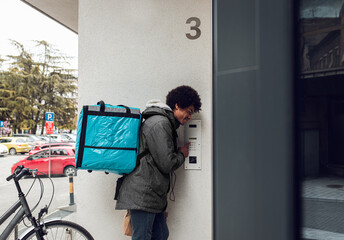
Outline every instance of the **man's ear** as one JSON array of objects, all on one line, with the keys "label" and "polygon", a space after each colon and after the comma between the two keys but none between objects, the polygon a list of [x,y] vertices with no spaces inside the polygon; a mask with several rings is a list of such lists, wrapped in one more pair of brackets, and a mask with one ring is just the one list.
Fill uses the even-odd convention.
[{"label": "man's ear", "polygon": [[175,107],[175,109],[178,110],[179,108],[178,104],[176,102]]}]

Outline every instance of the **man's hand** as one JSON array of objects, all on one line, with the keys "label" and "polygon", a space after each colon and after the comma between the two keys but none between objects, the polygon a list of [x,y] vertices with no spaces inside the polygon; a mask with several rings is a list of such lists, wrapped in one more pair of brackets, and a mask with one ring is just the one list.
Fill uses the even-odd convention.
[{"label": "man's hand", "polygon": [[183,153],[183,154],[185,158],[188,157],[189,153],[189,148],[190,142],[186,143],[182,148],[181,146],[178,150]]}]

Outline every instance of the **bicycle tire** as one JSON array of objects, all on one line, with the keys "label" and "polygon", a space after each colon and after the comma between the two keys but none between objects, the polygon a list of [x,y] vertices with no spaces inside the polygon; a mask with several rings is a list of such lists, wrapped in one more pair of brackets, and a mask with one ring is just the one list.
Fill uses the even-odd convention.
[{"label": "bicycle tire", "polygon": [[[46,235],[43,236],[44,240],[68,239],[92,240],[95,240],[92,236],[86,229],[79,225],[75,223],[67,221],[61,220],[56,220],[49,222],[45,223]],[[24,236],[21,240],[37,240],[36,234],[34,229],[31,230],[31,231]]]}]

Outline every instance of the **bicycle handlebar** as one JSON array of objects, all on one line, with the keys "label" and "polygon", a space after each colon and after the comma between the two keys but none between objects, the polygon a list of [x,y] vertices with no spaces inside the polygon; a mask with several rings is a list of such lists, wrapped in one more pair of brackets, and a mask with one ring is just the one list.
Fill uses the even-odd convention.
[{"label": "bicycle handlebar", "polygon": [[9,181],[14,178],[17,180],[20,180],[23,176],[30,175],[38,170],[32,170],[28,168],[24,168],[24,166],[22,165],[20,166],[19,166],[15,169],[14,173],[7,177],[6,180]]}]

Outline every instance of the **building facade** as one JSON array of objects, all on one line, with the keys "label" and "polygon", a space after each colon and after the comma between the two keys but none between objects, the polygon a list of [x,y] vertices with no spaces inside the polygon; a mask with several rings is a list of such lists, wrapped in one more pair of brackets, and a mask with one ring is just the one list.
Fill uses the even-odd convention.
[{"label": "building facade", "polygon": [[[182,167],[177,172],[177,182],[175,188],[176,201],[168,203],[169,216],[167,220],[170,230],[170,239],[230,239],[283,240],[296,239],[298,229],[297,206],[298,192],[295,183],[293,140],[294,127],[293,84],[295,79],[293,66],[294,16],[296,12],[292,1],[282,0],[271,0],[255,1],[249,0],[231,1],[223,0],[149,1],[135,0],[70,1],[64,0],[56,1],[26,0],[31,4],[69,27],[69,19],[57,4],[69,8],[72,1],[77,6],[79,46],[79,106],[96,103],[100,100],[113,104],[126,104],[144,109],[146,100],[157,98],[162,100],[170,89],[183,84],[191,85],[199,92],[203,103],[201,113],[193,117],[202,121],[201,169],[189,170]],[[114,210],[115,202],[113,198],[117,176],[94,172],[90,173],[80,171],[75,182],[76,201],[78,205],[76,220],[90,231],[96,239],[128,239],[122,234],[121,227],[124,212]]]}]

